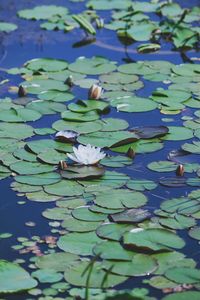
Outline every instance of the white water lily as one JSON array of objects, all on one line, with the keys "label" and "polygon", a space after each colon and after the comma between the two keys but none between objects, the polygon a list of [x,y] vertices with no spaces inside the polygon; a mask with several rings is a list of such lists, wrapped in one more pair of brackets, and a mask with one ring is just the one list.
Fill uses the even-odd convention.
[{"label": "white water lily", "polygon": [[80,164],[85,165],[93,165],[97,163],[107,155],[103,152],[101,152],[101,148],[92,146],[89,144],[85,145],[87,146],[79,145],[78,148],[74,147],[73,146],[74,155],[70,154],[67,154],[70,159]]}]

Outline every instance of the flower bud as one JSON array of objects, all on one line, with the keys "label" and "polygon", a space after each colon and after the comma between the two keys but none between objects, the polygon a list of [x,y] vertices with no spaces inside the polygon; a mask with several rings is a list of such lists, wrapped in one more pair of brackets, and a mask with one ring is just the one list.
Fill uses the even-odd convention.
[{"label": "flower bud", "polygon": [[177,168],[176,171],[176,175],[179,176],[183,176],[184,174],[184,167],[181,163]]},{"label": "flower bud", "polygon": [[100,98],[102,94],[102,87],[99,86],[95,84],[93,84],[89,90],[88,94],[88,98],[91,99],[100,99]]},{"label": "flower bud", "polygon": [[64,83],[68,85],[70,86],[68,87],[72,87],[73,85],[73,76],[71,75],[69,75],[65,81]]},{"label": "flower bud", "polygon": [[25,97],[27,93],[25,89],[21,84],[18,89],[18,96],[21,97]]},{"label": "flower bud", "polygon": [[66,161],[63,160],[59,161],[59,162],[58,166],[60,170],[64,170],[67,169],[67,165]]},{"label": "flower bud", "polygon": [[134,150],[130,147],[127,152],[126,154],[128,157],[133,159],[134,158],[136,154]]}]

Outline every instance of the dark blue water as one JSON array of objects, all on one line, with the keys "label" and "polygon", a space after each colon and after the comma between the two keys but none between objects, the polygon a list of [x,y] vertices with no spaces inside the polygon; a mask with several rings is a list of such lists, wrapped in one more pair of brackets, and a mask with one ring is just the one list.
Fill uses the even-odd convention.
[{"label": "dark blue water", "polygon": [[[172,62],[178,64],[183,62],[183,56],[178,52],[172,52],[167,44],[163,45],[162,49],[159,53],[147,54],[138,54],[136,50],[137,43],[131,45],[126,48],[116,37],[115,32],[103,29],[98,33],[96,38],[97,42],[83,47],[74,47],[76,43],[85,38],[85,35],[76,30],[67,34],[60,32],[56,32],[40,30],[38,22],[25,21],[17,18],[16,13],[19,9],[28,8],[40,4],[49,4],[66,5],[71,11],[76,12],[82,11],[83,7],[82,3],[74,3],[64,0],[41,0],[38,4],[38,0],[32,0],[8,1],[0,0],[0,20],[17,23],[19,27],[18,31],[8,34],[0,33],[0,71],[8,68],[20,66],[27,60],[38,57],[49,57],[68,60],[70,62],[74,61],[77,57],[82,56],[90,57],[94,55],[104,56],[109,59],[117,61],[120,64],[127,61],[150,60],[167,60]],[[43,204],[29,201],[22,197],[18,197],[15,192],[10,189],[11,179],[0,181],[0,232],[9,232],[13,234],[13,239],[0,239],[0,246],[1,258],[12,260],[20,257],[17,251],[12,250],[11,245],[17,244],[16,237],[25,237],[30,238],[34,235],[46,236],[50,234],[50,227],[46,219],[40,215],[45,208],[53,206],[53,204],[45,203]],[[175,148],[178,149],[181,144],[180,142],[165,142],[165,148],[153,154],[136,155],[132,169],[127,168],[122,171],[135,178],[141,178],[152,179],[152,173],[146,167],[147,163],[156,160],[165,160],[169,152]],[[134,114],[118,113],[113,108],[111,115],[128,120],[130,127],[145,125],[167,125],[161,120],[163,117],[158,111],[142,114]],[[188,187],[176,188],[170,188],[159,186],[156,190],[147,193],[149,200],[148,207],[153,210],[159,206],[162,200],[185,195],[193,189]],[[188,242],[184,251],[190,257],[196,258],[198,246],[197,242],[189,238],[188,235],[183,233]],[[53,121],[59,119],[59,115],[44,117],[39,121],[34,123],[34,127],[46,127],[51,125]],[[146,97],[161,84],[145,82],[145,88],[140,91],[139,95]],[[131,279],[122,286],[128,288],[139,287],[141,280]],[[192,7],[199,4],[199,0],[195,0],[185,1],[177,0],[177,2],[186,7]],[[166,124],[173,125],[181,125],[180,116],[176,117],[173,116],[174,121]],[[26,295],[16,295],[5,298],[19,300],[26,299]],[[199,55],[194,51],[188,51],[185,56],[189,58]],[[154,173],[154,180],[158,181],[160,177],[165,176],[165,174],[159,173]],[[36,222],[36,227],[28,227],[24,224],[29,221]],[[11,96],[5,89],[1,88],[1,97],[7,96]],[[20,78],[17,75],[12,83],[14,86],[20,82]],[[159,299],[161,294],[153,288],[153,295]],[[0,79],[8,78],[3,72],[0,72]],[[22,200],[26,203],[22,205],[17,203]],[[87,97],[81,93],[82,98]],[[103,13],[107,16],[107,12]]]}]

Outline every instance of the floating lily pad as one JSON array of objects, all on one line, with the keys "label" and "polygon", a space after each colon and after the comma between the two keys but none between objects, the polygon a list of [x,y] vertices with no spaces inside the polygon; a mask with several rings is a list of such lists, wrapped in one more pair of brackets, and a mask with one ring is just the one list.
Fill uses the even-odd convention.
[{"label": "floating lily pad", "polygon": [[[102,259],[110,259],[124,261],[129,261],[129,263],[135,254],[134,252],[125,250],[118,242],[110,241],[103,241],[103,242],[96,244],[96,245],[93,249],[93,251],[95,255],[99,255]],[[115,251],[112,250],[115,249]]]},{"label": "floating lily pad", "polygon": [[90,211],[88,206],[81,206],[83,207],[78,207],[73,210],[72,212],[72,216],[77,219],[83,221],[88,221],[86,222],[95,221],[103,221],[105,220],[107,216],[106,214],[98,213],[97,213]]},{"label": "floating lily pad", "polygon": [[0,260],[0,293],[11,293],[18,292],[36,287],[37,285],[37,281],[31,278],[31,277],[23,268],[16,264],[4,260]]},{"label": "floating lily pad", "polygon": [[15,163],[10,165],[10,168],[17,173],[21,175],[31,175],[45,173],[53,171],[53,167],[51,166],[45,165],[35,162],[34,162],[19,161]]},{"label": "floating lily pad", "polygon": [[97,195],[95,200],[94,201],[97,205],[108,208],[118,209],[123,208],[137,208],[142,206],[146,204],[147,200],[146,196],[139,192],[135,192],[125,189],[117,189],[111,191],[105,192],[101,192],[101,194]]},{"label": "floating lily pad", "polygon": [[57,151],[53,149],[52,149],[45,151],[39,154],[37,157],[38,160],[51,165],[58,165],[58,164],[60,160],[64,160],[66,159],[66,155],[64,153],[60,153]]},{"label": "floating lily pad", "polygon": [[18,12],[18,16],[22,18],[29,19],[34,19],[39,20],[48,19],[53,17],[57,15],[61,15],[60,16],[67,14],[68,11],[67,8],[61,6],[51,5],[40,5],[42,6],[37,6],[31,9],[26,9],[19,11]]},{"label": "floating lily pad", "polygon": [[124,156],[120,156],[120,155],[118,156],[110,156],[110,157],[108,156],[101,160],[100,164],[106,166],[110,167],[117,167],[117,168],[132,164],[132,159],[128,157]]},{"label": "floating lily pad", "polygon": [[73,216],[68,216],[62,223],[62,227],[66,229],[71,232],[91,232],[95,231],[100,224],[102,222],[97,221],[93,221],[87,222],[89,221],[84,221],[78,220],[72,217]]},{"label": "floating lily pad", "polygon": [[154,271],[155,271],[157,267],[156,260],[155,260],[150,256],[142,254],[135,254],[132,259],[132,260],[128,262],[124,261],[119,262],[113,261],[107,261],[103,262],[104,267],[107,269],[112,268],[111,271],[112,273],[125,276],[142,276],[150,274]]},{"label": "floating lily pad", "polygon": [[86,135],[82,135],[78,137],[79,144],[80,143],[87,144],[91,144],[91,145],[103,148],[104,147],[118,146],[120,145],[127,144],[135,140],[137,140],[137,136],[133,133],[132,133],[125,131],[118,131],[114,132],[101,132],[89,133]]},{"label": "floating lily pad", "polygon": [[74,232],[76,233],[70,233],[59,238],[58,242],[57,244],[60,249],[70,253],[77,254],[83,256],[93,255],[92,254],[92,250],[93,248],[96,243],[101,241],[94,232],[90,232],[78,233]]},{"label": "floating lily pad", "polygon": [[169,279],[174,281],[178,283],[183,283],[187,284],[198,283],[200,279],[200,270],[191,268],[187,268],[173,267],[175,268],[168,269],[165,274],[165,276]]},{"label": "floating lily pad", "polygon": [[136,97],[126,97],[114,100],[111,101],[111,106],[112,106],[116,107],[118,111],[129,112],[144,112],[151,111],[157,108],[157,104],[151,100],[147,98],[138,97],[134,96]]},{"label": "floating lily pad", "polygon": [[[106,288],[115,286],[125,281],[126,277],[122,276],[118,276],[111,274],[107,274],[102,265],[100,262],[95,262],[93,267],[92,270],[89,282],[89,287],[92,288],[99,288],[103,287]],[[67,269],[64,275],[66,281],[73,285],[77,286],[81,286],[85,287],[87,284],[88,273],[86,268],[88,267],[89,261],[84,261],[74,266]]]},{"label": "floating lily pad", "polygon": [[99,120],[91,122],[75,122],[60,120],[57,121],[53,123],[53,128],[56,130],[60,131],[65,130],[69,130],[74,131],[81,134],[84,134],[98,131],[102,129],[102,124]]},{"label": "floating lily pad", "polygon": [[97,228],[96,232],[99,237],[105,239],[116,241],[119,241],[124,233],[132,229],[133,227],[133,225],[127,224],[106,223],[103,224]]},{"label": "floating lily pad", "polygon": [[151,190],[155,189],[157,187],[157,183],[153,182],[155,181],[140,179],[135,179],[128,181],[127,186],[130,189],[138,191]]},{"label": "floating lily pad", "polygon": [[49,269],[53,270],[57,272],[63,272],[69,265],[73,265],[75,263],[79,260],[79,258],[76,254],[66,253],[61,252],[59,253],[54,253],[42,256],[37,258],[36,262],[36,266],[40,268],[41,269]]},{"label": "floating lily pad", "polygon": [[151,228],[149,229],[133,229],[133,230],[129,232],[124,234],[124,244],[126,245],[133,246],[146,249],[144,248],[150,249],[155,251],[164,250],[169,250],[172,248],[180,249],[184,247],[185,243],[182,238],[181,238],[174,233],[170,231],[165,229],[155,228],[156,229]]},{"label": "floating lily pad", "polygon": [[46,192],[53,195],[62,196],[73,196],[77,195],[77,196],[82,194],[83,193],[83,189],[81,185],[75,182],[67,180],[63,180],[59,182],[54,184],[49,185],[44,187],[45,192]]},{"label": "floating lily pad", "polygon": [[163,300],[186,300],[190,298],[192,298],[194,300],[198,300],[200,296],[200,292],[196,291],[183,291],[185,292],[175,293],[171,294],[164,297]]},{"label": "floating lily pad", "polygon": [[105,174],[105,169],[99,166],[79,166],[73,165],[75,166],[68,166],[66,170],[61,171],[60,173],[63,178],[70,179],[75,179],[75,178],[79,179],[83,178],[84,179],[91,179],[100,177]]},{"label": "floating lily pad", "polygon": [[46,185],[56,183],[60,181],[61,179],[60,175],[54,172],[49,172],[47,173],[31,175],[21,175],[15,176],[15,180],[20,183],[37,186],[44,185]]},{"label": "floating lily pad", "polygon": [[6,32],[6,33],[16,30],[18,26],[16,24],[5,22],[0,22],[0,32]]},{"label": "floating lily pad", "polygon": [[81,73],[81,74],[96,75],[100,74],[109,73],[115,70],[116,68],[115,64],[106,59],[102,57],[93,57],[89,59],[90,58],[82,58],[82,57],[75,60],[77,61],[69,65],[69,69],[74,72]]},{"label": "floating lily pad", "polygon": [[200,227],[193,227],[195,228],[191,228],[189,232],[189,236],[197,240],[200,240]]},{"label": "floating lily pad", "polygon": [[141,222],[146,219],[150,218],[151,214],[146,210],[138,209],[130,209],[119,213],[113,214],[110,215],[111,218],[113,222],[120,223],[137,223]]},{"label": "floating lily pad", "polygon": [[[68,64],[67,62],[63,60],[59,60],[47,58],[39,58],[37,59],[33,59],[27,62],[25,65],[27,68],[33,71],[40,71],[55,72],[63,70],[67,68]],[[41,14],[41,13],[43,9],[45,13],[50,13],[50,8],[51,10],[51,14],[57,14],[58,10],[63,14],[64,11],[66,11],[65,7],[63,12],[63,7],[60,8],[55,6],[49,7],[51,6],[43,7],[40,6],[37,10],[37,13]],[[36,9],[33,10],[36,11]]]},{"label": "floating lily pad", "polygon": [[50,269],[46,268],[48,269],[43,269],[32,272],[32,277],[33,277],[39,280],[39,282],[44,283],[52,283],[60,281],[63,277],[64,276],[60,273],[53,271],[55,270]]}]

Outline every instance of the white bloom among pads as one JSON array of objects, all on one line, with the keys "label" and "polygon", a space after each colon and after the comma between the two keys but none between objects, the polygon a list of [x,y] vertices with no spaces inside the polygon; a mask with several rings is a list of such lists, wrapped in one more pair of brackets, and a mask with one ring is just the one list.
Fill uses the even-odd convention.
[{"label": "white bloom among pads", "polygon": [[89,144],[85,145],[87,146],[79,145],[78,148],[74,147],[73,146],[74,155],[70,154],[67,154],[70,159],[80,164],[85,165],[93,165],[97,163],[107,155],[103,152],[101,152],[101,148],[92,146]]}]

